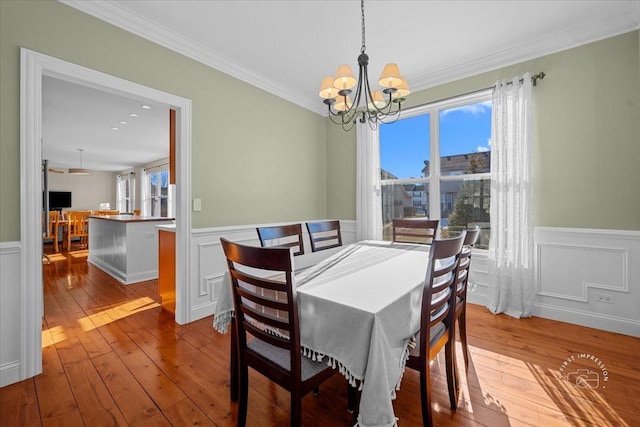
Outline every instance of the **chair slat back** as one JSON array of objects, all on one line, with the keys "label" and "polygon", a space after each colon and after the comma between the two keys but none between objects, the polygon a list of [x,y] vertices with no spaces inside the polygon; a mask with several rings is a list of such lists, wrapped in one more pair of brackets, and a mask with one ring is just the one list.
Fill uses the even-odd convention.
[{"label": "chair slat back", "polygon": [[258,227],[257,230],[262,248],[269,247],[295,248],[294,253],[295,256],[304,254],[304,249],[302,229],[301,224],[291,224],[289,225],[267,227]]},{"label": "chair slat back", "polygon": [[454,319],[455,289],[459,259],[466,233],[463,231],[458,237],[433,241],[430,250],[422,301],[420,345],[421,351],[429,352],[430,334],[431,329],[443,321],[447,330],[452,327]]},{"label": "chair slat back", "polygon": [[68,228],[68,232],[71,237],[86,237],[88,234],[88,218],[92,212],[88,211],[68,211],[67,214]]},{"label": "chair slat back", "polygon": [[471,228],[466,230],[466,235],[463,244],[463,248],[460,255],[458,271],[458,276],[456,286],[456,296],[460,298],[457,301],[459,306],[463,304],[466,297],[470,266],[472,249],[479,236],[480,228],[476,226],[477,227]]},{"label": "chair slat back", "polygon": [[399,242],[416,243],[431,244],[436,235],[439,223],[439,220],[407,219],[392,219],[393,242]]},{"label": "chair slat back", "polygon": [[[59,215],[58,211],[49,211],[48,216],[48,222],[46,231],[43,227],[43,237],[43,238],[48,239],[57,238],[58,234]],[[43,215],[43,226],[45,225],[44,222],[44,212]]]},{"label": "chair slat back", "polygon": [[247,351],[247,333],[265,342],[287,350],[291,353],[292,363],[296,363],[296,352],[300,364],[299,351],[295,351],[299,346],[298,314],[293,272],[293,260],[291,252],[288,248],[274,247],[263,248],[242,245],[220,238],[226,256],[231,282],[236,316],[235,320],[241,352]]},{"label": "chair slat back", "polygon": [[342,239],[339,219],[329,221],[306,223],[306,226],[309,234],[312,252],[315,252],[332,248],[342,246]]}]

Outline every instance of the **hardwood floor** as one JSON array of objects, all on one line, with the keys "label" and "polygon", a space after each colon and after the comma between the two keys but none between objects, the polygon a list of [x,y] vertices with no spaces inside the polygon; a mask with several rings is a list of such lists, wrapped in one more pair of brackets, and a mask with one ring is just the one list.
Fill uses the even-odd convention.
[{"label": "hardwood floor", "polygon": [[[74,250],[53,256],[51,263],[44,266],[43,374],[0,389],[0,426],[36,426],[171,425],[236,426],[236,404],[229,402],[229,337],[213,331],[211,317],[182,326],[174,323],[172,316],[160,308],[156,280],[125,286],[86,262],[86,251]],[[449,409],[443,360],[439,358],[432,364],[435,415],[434,422],[441,426],[638,426],[640,420],[640,339],[538,318],[516,320],[504,315],[493,316],[484,307],[469,305],[468,310],[468,337],[471,353],[469,371],[465,376],[464,366],[460,362],[462,384],[459,409],[454,412]],[[346,412],[346,381],[338,374],[322,387],[319,396],[308,395],[303,402],[303,424],[310,427],[350,425],[351,415]],[[248,426],[286,426],[289,422],[289,394],[259,375],[251,373]],[[407,369],[394,404],[399,426],[420,426],[421,422],[417,373]],[[575,385],[577,369],[593,370],[581,389]]]}]

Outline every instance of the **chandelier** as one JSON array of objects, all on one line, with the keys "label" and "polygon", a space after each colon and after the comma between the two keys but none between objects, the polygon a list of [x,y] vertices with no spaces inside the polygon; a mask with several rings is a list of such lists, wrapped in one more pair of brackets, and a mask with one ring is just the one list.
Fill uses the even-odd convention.
[{"label": "chandelier", "polygon": [[[358,80],[356,80],[350,66],[345,64],[339,66],[334,77],[325,77],[322,81],[319,95],[328,107],[329,116],[333,123],[341,125],[345,131],[349,131],[358,120],[362,123],[368,122],[371,128],[375,129],[379,123],[391,123],[399,118],[402,103],[410,92],[406,79],[401,75],[397,64],[393,63],[386,64],[377,83],[384,89],[371,92],[367,70],[369,58],[366,53],[365,32],[364,0],[361,0],[361,21],[362,39],[361,52],[358,58]],[[351,95],[355,86],[356,90],[352,100]]]}]

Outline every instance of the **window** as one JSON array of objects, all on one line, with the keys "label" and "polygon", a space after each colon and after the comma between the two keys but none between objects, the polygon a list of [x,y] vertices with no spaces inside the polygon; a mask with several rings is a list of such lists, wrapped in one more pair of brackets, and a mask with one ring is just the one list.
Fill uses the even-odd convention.
[{"label": "window", "polygon": [[135,175],[132,173],[124,175],[118,175],[117,180],[117,204],[116,209],[122,213],[128,213],[133,211],[134,207],[134,201]]},{"label": "window", "polygon": [[169,174],[168,170],[160,170],[157,168],[146,169],[145,180],[145,197],[143,210],[145,214],[158,217],[169,217],[173,216],[172,193],[169,183]]},{"label": "window", "polygon": [[480,93],[427,105],[405,111],[403,118],[394,123],[380,125],[380,155],[383,234],[385,239],[391,240],[391,219],[398,218],[426,217],[440,219],[441,227],[452,229],[477,225],[483,230],[476,247],[487,248],[490,230],[489,220],[490,208],[490,183],[491,91],[485,91]]}]

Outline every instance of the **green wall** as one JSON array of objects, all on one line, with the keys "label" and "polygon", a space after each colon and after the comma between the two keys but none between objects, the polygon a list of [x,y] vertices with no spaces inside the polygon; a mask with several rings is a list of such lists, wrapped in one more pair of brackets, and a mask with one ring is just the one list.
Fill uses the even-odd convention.
[{"label": "green wall", "polygon": [[0,8],[0,242],[20,240],[20,115],[20,46],[192,100],[192,197],[202,199],[202,212],[192,212],[192,227],[197,228],[318,218],[327,216],[325,120],[320,116],[188,58],[55,1],[13,1],[1,0]]},{"label": "green wall", "polygon": [[[20,46],[193,100],[192,143],[192,196],[202,199],[203,211],[191,213],[194,228],[332,217],[355,220],[355,132],[346,133],[322,117],[190,59],[54,1],[0,1],[0,242],[20,240],[19,101]],[[640,32],[633,32],[418,92],[408,97],[408,107],[490,86],[499,79],[542,70],[548,75],[534,90],[536,208],[534,223],[538,226],[640,230],[640,70]]]},{"label": "green wall", "polygon": [[[535,226],[632,230],[640,230],[640,114],[640,32],[634,31],[622,35],[411,94],[408,99],[407,108],[491,86],[499,79],[543,71],[548,75],[534,88]],[[344,135],[334,131],[327,131],[328,196],[328,217],[355,218],[355,204],[345,202],[355,198],[355,133]]]}]

